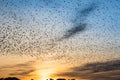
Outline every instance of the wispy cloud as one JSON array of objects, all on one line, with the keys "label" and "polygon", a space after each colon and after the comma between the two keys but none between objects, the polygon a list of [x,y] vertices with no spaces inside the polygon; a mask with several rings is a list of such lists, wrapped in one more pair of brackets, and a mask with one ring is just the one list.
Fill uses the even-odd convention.
[{"label": "wispy cloud", "polygon": [[94,63],[90,63],[83,66],[74,67],[70,69],[69,68],[69,72],[65,72],[58,74],[57,75],[57,76],[61,76],[76,77],[86,79],[93,80],[97,80],[95,79],[100,80],[120,80],[120,60],[115,60],[111,61],[103,62]]},{"label": "wispy cloud", "polygon": [[0,69],[5,69],[9,68],[22,67],[29,67],[36,61],[29,61],[25,63],[22,63],[14,65],[9,65],[1,66]]},{"label": "wispy cloud", "polygon": [[17,64],[15,65],[11,65],[1,66],[0,69],[1,71],[5,71],[3,70],[8,71],[9,71],[9,74],[7,75],[14,76],[15,75],[24,76],[28,75],[36,70],[33,66],[34,65],[34,61],[29,61],[29,62]]},{"label": "wispy cloud", "polygon": [[14,76],[15,75],[26,76],[30,74],[30,73],[36,71],[34,70],[28,70],[26,71],[24,70],[20,72],[18,71],[19,72],[15,72],[8,74]]}]

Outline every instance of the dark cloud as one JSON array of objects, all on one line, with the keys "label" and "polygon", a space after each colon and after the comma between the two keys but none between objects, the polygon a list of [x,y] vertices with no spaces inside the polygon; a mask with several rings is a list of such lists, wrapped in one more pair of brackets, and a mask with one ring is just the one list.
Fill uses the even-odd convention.
[{"label": "dark cloud", "polygon": [[36,71],[34,70],[26,70],[28,71],[23,71],[11,73],[8,75],[20,75],[25,76],[31,74],[29,73]]},{"label": "dark cloud", "polygon": [[120,60],[115,60],[115,61],[101,62],[95,63],[91,63],[87,64],[84,66],[80,68],[78,67],[73,68],[73,70],[78,71],[91,70],[95,73],[96,72],[100,72],[104,71],[102,72],[107,71],[116,70],[120,70]]},{"label": "dark cloud", "polygon": [[28,64],[18,64],[14,66],[17,67],[22,67],[20,66],[24,67],[30,65]]},{"label": "dark cloud", "polygon": [[28,61],[28,62],[15,65],[13,66],[18,67],[30,66],[36,62],[34,61]]},{"label": "dark cloud", "polygon": [[80,32],[85,31],[87,24],[87,22],[85,22],[86,19],[89,14],[94,11],[96,7],[95,3],[92,3],[92,4],[88,6],[88,7],[83,9],[83,10],[77,12],[75,20],[73,22],[74,25],[73,28],[70,29],[66,31],[65,35],[59,40],[61,40],[69,38],[73,36],[77,33]]},{"label": "dark cloud", "polygon": [[56,75],[58,76],[63,76],[74,77],[86,79],[93,80],[120,80],[120,60],[115,60],[111,61],[103,62],[94,63],[90,63],[83,66],[74,67],[69,70],[69,72],[66,72],[62,73]]}]

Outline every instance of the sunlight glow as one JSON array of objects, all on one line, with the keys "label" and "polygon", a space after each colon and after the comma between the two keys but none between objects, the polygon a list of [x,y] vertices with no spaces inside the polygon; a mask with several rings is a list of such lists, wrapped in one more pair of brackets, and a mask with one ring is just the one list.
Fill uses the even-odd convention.
[{"label": "sunlight glow", "polygon": [[39,76],[41,76],[41,79],[39,80],[45,80],[51,77],[51,76],[54,72],[54,69],[43,69],[45,70],[40,70],[39,72]]}]

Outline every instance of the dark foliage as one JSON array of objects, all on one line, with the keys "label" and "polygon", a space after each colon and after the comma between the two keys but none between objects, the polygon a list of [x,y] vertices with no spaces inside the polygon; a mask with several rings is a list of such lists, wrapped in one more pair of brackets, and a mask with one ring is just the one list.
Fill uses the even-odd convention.
[{"label": "dark foliage", "polygon": [[5,78],[0,78],[0,80],[21,80],[19,78],[13,77],[9,77]]}]

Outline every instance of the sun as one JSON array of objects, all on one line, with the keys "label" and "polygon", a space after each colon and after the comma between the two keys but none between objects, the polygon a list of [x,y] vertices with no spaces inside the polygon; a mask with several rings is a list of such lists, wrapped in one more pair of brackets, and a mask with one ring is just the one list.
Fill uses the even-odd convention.
[{"label": "sun", "polygon": [[50,69],[39,70],[38,72],[40,77],[40,80],[45,80],[52,77],[51,75],[54,73],[54,69],[50,68]]}]

